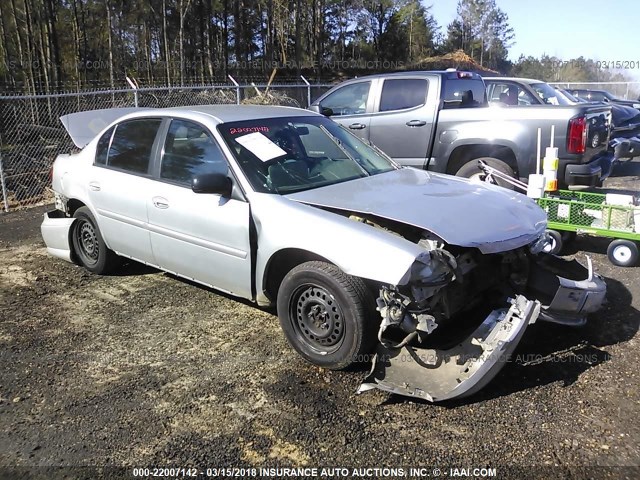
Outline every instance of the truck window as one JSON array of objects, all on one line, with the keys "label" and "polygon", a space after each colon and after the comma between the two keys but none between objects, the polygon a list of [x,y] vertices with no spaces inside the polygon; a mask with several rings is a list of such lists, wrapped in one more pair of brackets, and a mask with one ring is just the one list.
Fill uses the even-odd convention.
[{"label": "truck window", "polygon": [[473,79],[453,79],[451,80],[444,80],[444,88],[443,92],[444,108],[463,108],[483,106],[487,105],[485,86],[484,81]]},{"label": "truck window", "polygon": [[384,81],[382,90],[379,111],[389,111],[406,109],[423,105],[426,99],[428,83],[427,79],[388,79]]},{"label": "truck window", "polygon": [[516,84],[511,82],[492,82],[493,88],[491,95],[490,102],[494,103],[498,103],[506,105],[531,105],[540,103],[528,92]]},{"label": "truck window", "polygon": [[369,94],[370,86],[370,82],[366,81],[347,85],[334,91],[333,93],[324,98],[320,104],[320,109],[329,108],[333,111],[332,116],[362,114],[366,112],[366,106]]}]

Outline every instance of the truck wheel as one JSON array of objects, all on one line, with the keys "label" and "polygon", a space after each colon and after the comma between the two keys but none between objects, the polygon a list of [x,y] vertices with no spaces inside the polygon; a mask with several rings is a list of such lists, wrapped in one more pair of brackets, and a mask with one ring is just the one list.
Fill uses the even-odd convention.
[{"label": "truck wheel", "polygon": [[[478,165],[478,161],[482,160],[488,165],[505,174],[515,179],[515,174],[511,167],[501,160],[491,157],[482,157],[471,160],[465,164],[456,172],[456,176],[467,178],[472,180],[483,181],[485,180],[485,175]],[[513,189],[514,187],[507,182],[500,179],[494,179],[494,183],[508,189]]]},{"label": "truck wheel", "polygon": [[611,263],[618,266],[627,267],[635,265],[638,259],[639,253],[637,244],[633,241],[622,239],[618,239],[611,242],[607,250],[607,255]]},{"label": "truck wheel", "polygon": [[556,255],[560,253],[563,247],[564,242],[561,233],[555,230],[549,229],[545,231],[549,234],[550,241],[549,245],[543,249],[544,253],[553,254],[551,255]]},{"label": "truck wheel", "polygon": [[81,207],[76,210],[73,217],[77,219],[73,224],[71,235],[74,253],[81,264],[89,271],[93,273],[100,274],[108,273],[118,266],[119,262],[119,257],[112,251],[108,249],[103,239],[96,222],[89,208],[85,207]]},{"label": "truck wheel", "polygon": [[289,344],[307,361],[318,366],[331,369],[343,369],[355,363],[362,363],[369,352],[375,338],[376,325],[371,320],[373,300],[361,279],[347,275],[334,265],[318,261],[310,261],[302,264],[292,269],[285,277],[279,289],[277,297],[277,309],[280,323]]}]

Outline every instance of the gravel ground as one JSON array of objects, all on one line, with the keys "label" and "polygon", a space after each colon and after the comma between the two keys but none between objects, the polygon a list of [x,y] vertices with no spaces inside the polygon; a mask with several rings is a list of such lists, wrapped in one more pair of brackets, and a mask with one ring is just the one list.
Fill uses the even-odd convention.
[{"label": "gravel ground", "polygon": [[[47,256],[39,234],[41,208],[0,215],[0,478],[15,475],[6,466],[93,466],[258,467],[262,466],[303,467],[387,467],[412,466],[493,467],[524,466],[561,466],[570,478],[583,478],[583,466],[636,466],[640,465],[639,378],[640,268],[616,268],[606,260],[606,241],[578,237],[573,253],[590,252],[598,271],[608,279],[608,305],[583,328],[575,329],[539,323],[530,327],[514,358],[482,393],[466,400],[434,405],[376,391],[355,395],[365,371],[331,372],[308,365],[286,345],[275,314],[132,262],[114,276],[95,276],[78,267]],[[622,165],[607,186],[640,191],[640,163]],[[597,476],[637,478],[639,469],[602,470]]]}]

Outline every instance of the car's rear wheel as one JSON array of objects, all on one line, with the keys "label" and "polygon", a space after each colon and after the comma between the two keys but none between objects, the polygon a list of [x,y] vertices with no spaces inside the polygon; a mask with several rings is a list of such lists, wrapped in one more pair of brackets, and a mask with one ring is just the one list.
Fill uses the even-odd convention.
[{"label": "car's rear wheel", "polygon": [[313,364],[329,369],[341,369],[367,360],[366,355],[372,347],[377,325],[372,312],[373,300],[361,279],[347,275],[334,265],[318,261],[304,263],[292,269],[285,277],[278,291],[277,306],[280,323],[290,345],[306,360]]},{"label": "car's rear wheel", "polygon": [[607,250],[607,255],[611,263],[618,266],[627,267],[635,265],[637,263],[639,255],[638,247],[636,243],[632,241],[624,239],[618,239],[611,242]]},{"label": "car's rear wheel", "polygon": [[[485,172],[479,167],[478,162],[480,160],[484,162],[489,166],[510,177],[515,178],[515,174],[512,168],[504,162],[498,159],[491,157],[484,157],[480,158],[474,159],[466,163],[456,172],[456,176],[467,178],[473,181],[485,181],[486,177]],[[507,182],[501,179],[493,178],[493,183],[508,189],[513,189],[514,187]]]},{"label": "car's rear wheel", "polygon": [[94,217],[88,207],[79,207],[74,214],[76,220],[73,224],[73,228],[71,233],[74,252],[81,265],[91,272],[98,274],[108,273],[118,266],[119,262],[119,257],[107,247],[103,239]]}]

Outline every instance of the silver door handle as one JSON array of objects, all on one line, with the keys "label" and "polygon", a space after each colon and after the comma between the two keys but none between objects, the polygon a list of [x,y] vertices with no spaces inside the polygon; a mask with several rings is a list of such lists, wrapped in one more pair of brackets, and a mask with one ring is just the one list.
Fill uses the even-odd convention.
[{"label": "silver door handle", "polygon": [[89,183],[89,189],[93,191],[100,191],[101,189],[100,185],[98,182],[92,181],[90,182]]},{"label": "silver door handle", "polygon": [[406,122],[406,125],[410,127],[418,127],[426,125],[426,121],[420,120],[413,120]]},{"label": "silver door handle", "polygon": [[157,208],[161,209],[165,209],[169,208],[169,204],[167,200],[165,198],[161,197],[153,197],[152,201],[154,206]]},{"label": "silver door handle", "polygon": [[365,125],[361,123],[354,123],[350,125],[349,124],[349,128],[355,130],[360,130],[366,128],[366,125]]}]

